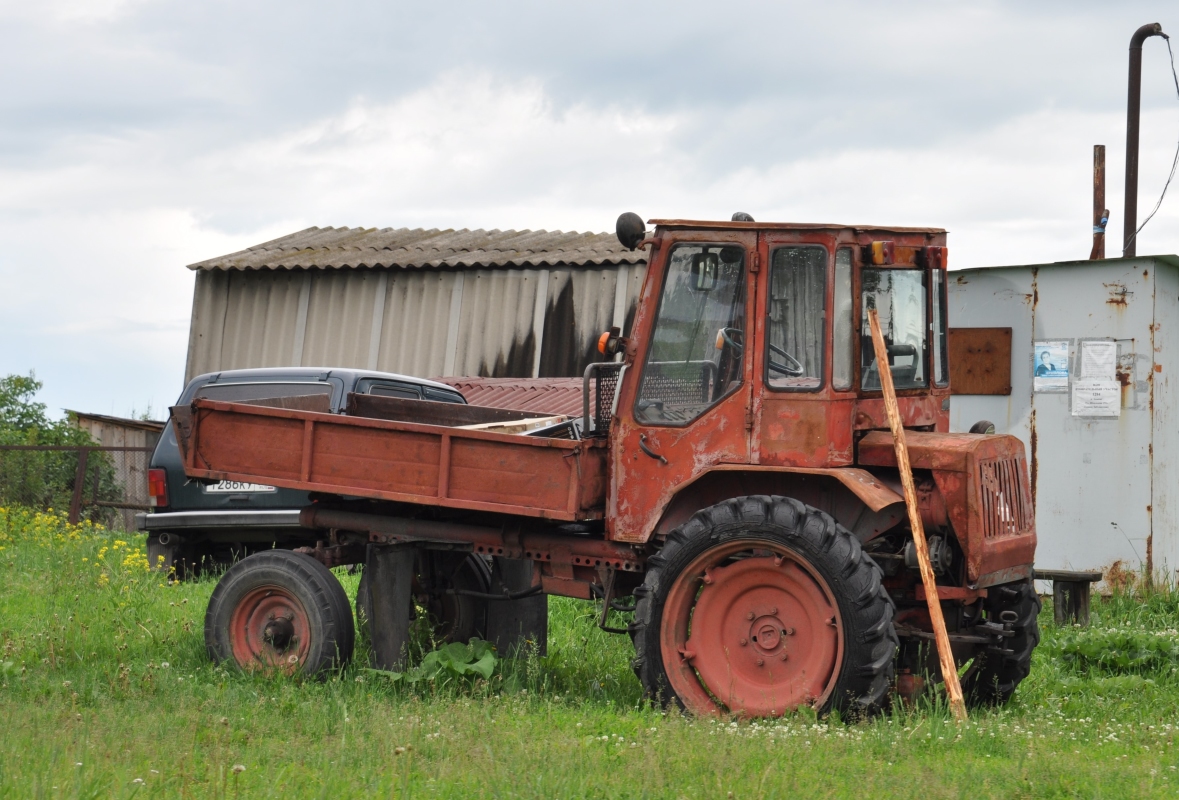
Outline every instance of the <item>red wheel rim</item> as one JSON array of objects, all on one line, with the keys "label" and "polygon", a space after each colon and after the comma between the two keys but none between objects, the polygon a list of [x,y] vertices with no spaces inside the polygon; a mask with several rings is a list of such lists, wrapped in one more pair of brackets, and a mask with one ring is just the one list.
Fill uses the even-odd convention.
[{"label": "red wheel rim", "polygon": [[293,675],[305,661],[310,647],[310,626],[305,609],[296,597],[286,589],[276,586],[262,586],[251,591],[237,604],[230,621],[230,631],[233,654],[236,661],[242,668],[282,672]]},{"label": "red wheel rim", "polygon": [[714,714],[724,710],[746,717],[777,716],[805,704],[820,708],[832,693],[843,658],[842,624],[836,600],[826,583],[803,557],[788,548],[759,540],[733,541],[705,552],[685,568],[673,583],[664,607],[661,640],[664,667],[674,691],[688,710],[696,714]]}]

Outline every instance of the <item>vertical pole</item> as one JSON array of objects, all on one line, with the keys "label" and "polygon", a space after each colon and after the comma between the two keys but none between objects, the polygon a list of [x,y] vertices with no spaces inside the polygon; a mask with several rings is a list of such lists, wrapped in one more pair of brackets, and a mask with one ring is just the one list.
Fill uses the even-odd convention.
[{"label": "vertical pole", "polygon": [[1101,260],[1105,258],[1105,232],[1110,212],[1105,207],[1105,145],[1094,145],[1093,162],[1093,238],[1090,260]]},{"label": "vertical pole", "polygon": [[930,563],[929,554],[909,460],[905,435],[893,384],[887,349],[881,332],[877,310],[873,308],[868,311],[872,338],[888,417],[893,436],[898,466],[934,634],[943,678],[954,716],[959,721],[966,720],[967,714],[963,696],[940,602],[935,576]]},{"label": "vertical pole", "polygon": [[1126,154],[1123,243],[1123,258],[1136,256],[1137,202],[1139,145],[1142,46],[1145,38],[1163,34],[1160,23],[1152,23],[1142,26],[1133,34],[1129,49],[1129,71],[1128,80]]},{"label": "vertical pole", "polygon": [[80,520],[80,513],[88,459],[90,448],[83,447],[78,450],[78,464],[74,484],[68,520],[70,524],[77,524]]},{"label": "vertical pole", "polygon": [[411,593],[415,556],[414,547],[406,545],[394,545],[388,546],[368,545],[365,570],[368,581],[372,610],[369,622],[371,634],[371,656],[373,668],[382,670],[399,671],[403,669],[409,637]]}]

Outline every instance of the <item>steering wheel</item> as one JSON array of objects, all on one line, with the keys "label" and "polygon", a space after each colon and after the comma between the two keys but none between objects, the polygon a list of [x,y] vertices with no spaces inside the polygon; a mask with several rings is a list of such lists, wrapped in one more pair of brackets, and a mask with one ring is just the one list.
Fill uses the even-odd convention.
[{"label": "steering wheel", "polygon": [[[772,358],[768,359],[768,366],[771,371],[792,377],[797,377],[805,374],[805,367],[792,355],[771,343],[768,346],[772,354],[780,356],[786,360],[785,364],[775,362]],[[735,328],[721,328],[718,333],[717,347],[728,346],[738,355],[743,353],[743,330]]]},{"label": "steering wheel", "polygon": [[768,366],[770,370],[792,377],[797,377],[805,374],[805,367],[793,356],[782,349],[770,343],[768,345],[771,354],[781,355],[788,362],[785,364],[780,364],[774,361],[772,358],[768,359]]}]

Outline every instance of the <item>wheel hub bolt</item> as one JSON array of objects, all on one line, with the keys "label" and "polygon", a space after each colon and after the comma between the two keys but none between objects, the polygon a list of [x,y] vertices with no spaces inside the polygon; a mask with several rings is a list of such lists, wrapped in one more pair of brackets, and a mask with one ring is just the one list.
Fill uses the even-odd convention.
[{"label": "wheel hub bolt", "polygon": [[784,635],[794,635],[796,630],[792,627],[788,627],[783,630]]},{"label": "wheel hub bolt", "polygon": [[760,667],[764,665],[764,660],[760,658],[759,658],[757,659],[756,660],[756,665]]},{"label": "wheel hub bolt", "polygon": [[780,657],[781,661],[785,662],[786,661],[788,660],[788,656],[786,653],[782,653]]},{"label": "wheel hub bolt", "polygon": [[755,616],[753,612],[751,611],[746,614],[746,618],[749,622],[750,621],[754,620]]},{"label": "wheel hub bolt", "polygon": [[741,646],[745,646],[749,643],[748,642],[746,638],[743,637],[739,639],[739,643]]},{"label": "wheel hub bolt", "polygon": [[778,608],[773,606],[770,610],[770,615],[777,615],[778,613]]}]

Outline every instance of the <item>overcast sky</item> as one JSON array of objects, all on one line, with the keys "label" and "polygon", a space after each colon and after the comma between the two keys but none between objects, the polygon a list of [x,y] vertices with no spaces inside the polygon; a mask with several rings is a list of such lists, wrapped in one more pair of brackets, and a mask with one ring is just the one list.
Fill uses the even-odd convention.
[{"label": "overcast sky", "polygon": [[[0,0],[2,90],[0,99],[0,374],[37,370],[49,406],[123,415],[150,407],[158,419],[181,390],[194,276],[184,266],[311,226],[611,230],[621,210],[653,217],[727,218],[738,209],[765,219],[948,227],[952,268],[1087,258],[1091,240],[1091,145],[1108,145],[1111,256],[1120,253],[1128,40],[1138,25],[1156,21],[1179,36],[1179,3],[1170,2],[693,2],[589,4],[452,2],[422,3],[100,0]],[[1155,204],[1179,138],[1179,108],[1164,41],[1155,38],[1144,46],[1140,219]],[[1140,237],[1138,253],[1179,253],[1179,185]]]}]

